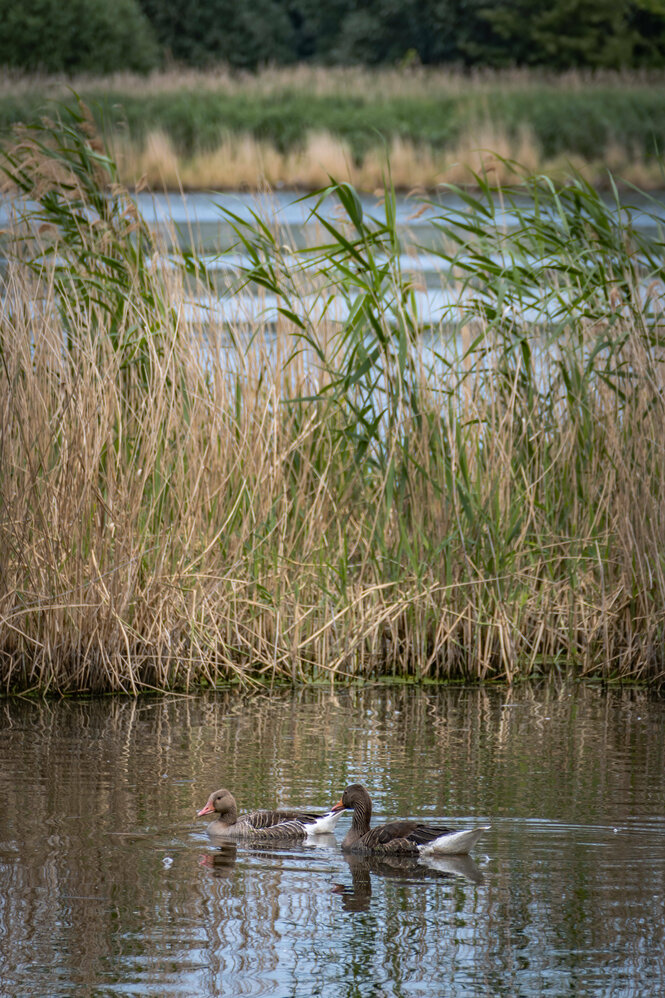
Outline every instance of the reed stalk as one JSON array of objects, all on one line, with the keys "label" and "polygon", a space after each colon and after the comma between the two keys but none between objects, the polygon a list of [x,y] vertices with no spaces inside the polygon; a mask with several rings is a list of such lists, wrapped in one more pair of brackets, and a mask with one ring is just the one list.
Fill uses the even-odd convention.
[{"label": "reed stalk", "polygon": [[[138,218],[107,154],[97,146],[84,108],[19,136],[4,169],[28,199],[9,228],[0,325],[0,683],[4,692],[124,691],[368,679],[510,681],[556,674],[662,682],[664,664],[665,436],[661,245],[638,239],[625,209],[608,207],[578,176],[562,187],[525,174],[533,208],[514,202],[520,224],[504,232],[494,190],[481,174],[463,213],[440,212],[440,253],[455,275],[456,309],[426,329],[418,315],[412,279],[400,269],[400,239],[389,178],[381,215],[367,218],[351,185],[331,181],[309,201],[325,235],[321,244],[294,251],[267,220],[229,218],[250,261],[241,278],[247,289],[277,294],[282,307],[276,326],[193,320],[184,305],[208,289],[204,263],[189,254],[165,267],[164,251]],[[319,210],[324,197],[338,200],[338,222]]]}]

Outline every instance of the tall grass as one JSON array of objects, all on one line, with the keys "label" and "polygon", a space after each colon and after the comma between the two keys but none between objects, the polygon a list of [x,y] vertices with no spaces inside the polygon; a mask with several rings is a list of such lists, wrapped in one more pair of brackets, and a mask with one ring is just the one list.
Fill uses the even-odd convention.
[{"label": "tall grass", "polygon": [[[173,72],[146,79],[120,75],[102,79],[78,78],[73,84],[92,108],[112,147],[124,183],[134,185],[145,175],[155,185],[180,183],[189,188],[276,185],[319,187],[330,173],[368,191],[380,186],[386,148],[390,149],[395,184],[406,188],[472,180],[467,167],[479,170],[488,150],[501,153],[499,180],[515,182],[507,161],[514,160],[562,179],[570,162],[585,170],[594,183],[605,183],[608,168],[628,181],[650,187],[663,187],[661,161],[665,138],[663,73],[581,74],[548,75],[532,71],[464,74],[423,68],[406,70],[331,69],[295,67],[256,74]],[[55,101],[71,99],[65,79],[0,77],[0,137],[17,121],[33,122]]]},{"label": "tall grass", "polygon": [[483,96],[497,92],[522,93],[548,86],[561,92],[580,93],[608,89],[635,91],[663,86],[663,70],[572,70],[556,72],[524,67],[498,70],[479,67],[471,70],[411,64],[407,67],[329,66],[299,64],[292,66],[274,66],[251,72],[219,66],[203,70],[181,66],[145,74],[122,72],[100,75],[82,74],[77,76],[25,73],[5,67],[0,74],[0,97],[17,100],[41,94],[49,94],[58,101],[66,98],[72,90],[100,95],[107,92],[138,93],[156,95],[181,91],[219,91],[232,95],[280,96],[286,93],[303,92],[318,96],[353,96],[366,101],[404,96],[413,97],[448,95],[460,96],[472,93]]},{"label": "tall grass", "polygon": [[[515,200],[516,230],[504,232],[498,197],[482,174],[464,212],[439,214],[440,252],[452,271],[459,302],[439,323],[423,328],[411,278],[400,270],[400,239],[390,181],[379,218],[366,217],[351,185],[331,181],[308,202],[323,234],[319,245],[295,251],[267,219],[228,217],[250,262],[242,277],[247,290],[279,296],[278,325],[228,326],[188,318],[185,301],[208,286],[204,264],[189,254],[171,268],[115,178],[113,161],[95,145],[86,113],[80,110],[22,135],[4,167],[27,198],[11,229],[0,325],[0,672],[4,691],[180,689],[232,680],[244,683],[395,677],[514,680],[554,673],[662,681],[664,662],[665,428],[662,323],[662,247],[639,239],[625,210],[608,208],[579,177],[562,188],[527,174],[533,209]],[[324,196],[338,201],[338,221],[320,210]]]}]

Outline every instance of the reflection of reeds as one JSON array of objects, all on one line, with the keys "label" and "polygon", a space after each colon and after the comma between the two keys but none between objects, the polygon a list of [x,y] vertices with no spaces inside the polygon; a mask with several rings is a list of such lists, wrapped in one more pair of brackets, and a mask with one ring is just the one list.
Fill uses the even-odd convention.
[{"label": "reflection of reeds", "polygon": [[[474,238],[453,261],[467,270],[469,318],[461,352],[440,327],[429,330],[432,361],[427,362],[409,279],[401,275],[391,193],[386,191],[384,222],[367,222],[351,188],[334,187],[346,222],[327,223],[329,240],[303,274],[270,227],[235,221],[253,265],[245,280],[279,296],[284,308],[276,331],[258,323],[248,331],[186,321],[184,281],[197,278],[204,293],[206,272],[189,256],[169,272],[156,267],[160,252],[116,181],[105,192],[100,171],[114,168],[89,142],[86,114],[66,126],[47,126],[17,148],[9,172],[40,205],[23,223],[39,227],[40,241],[19,226],[4,284],[5,307],[1,323],[0,654],[4,689],[136,689],[179,687],[237,679],[248,682],[379,676],[514,678],[572,667],[583,674],[659,678],[665,613],[663,482],[663,372],[657,298],[643,308],[639,285],[649,253],[583,183],[554,193],[546,183],[533,189],[547,208],[540,219],[526,213],[512,242],[494,222],[490,200],[470,200],[468,222]],[[351,317],[342,324],[305,311],[304,287],[324,302],[329,292],[348,303]],[[518,317],[523,304],[561,309],[546,338]],[[449,215],[442,220],[450,245],[460,233]]]}]

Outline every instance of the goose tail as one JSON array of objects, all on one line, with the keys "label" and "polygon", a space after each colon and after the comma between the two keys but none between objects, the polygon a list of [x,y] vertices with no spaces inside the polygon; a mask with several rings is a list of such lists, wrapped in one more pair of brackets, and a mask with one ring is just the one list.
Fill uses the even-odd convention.
[{"label": "goose tail", "polygon": [[435,839],[430,844],[420,847],[420,854],[427,856],[454,855],[467,855],[475,845],[483,833],[489,830],[491,826],[484,826],[473,829],[468,829],[444,834]]},{"label": "goose tail", "polygon": [[325,834],[333,832],[340,817],[342,812],[337,812],[331,811],[323,815],[306,824],[305,828],[307,835],[312,835]]}]

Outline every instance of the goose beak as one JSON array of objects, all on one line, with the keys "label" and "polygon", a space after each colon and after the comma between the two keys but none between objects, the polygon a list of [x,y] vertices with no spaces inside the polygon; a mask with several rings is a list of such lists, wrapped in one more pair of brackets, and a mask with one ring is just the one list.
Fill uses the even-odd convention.
[{"label": "goose beak", "polygon": [[202,816],[214,812],[214,807],[211,801],[208,801],[204,807],[197,812],[197,816]]},{"label": "goose beak", "polygon": [[344,806],[343,802],[341,798],[331,809],[331,813],[334,813],[342,810],[345,809],[345,804]]}]

